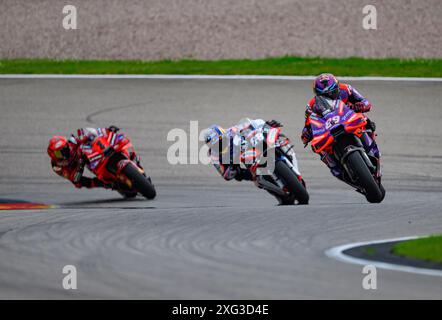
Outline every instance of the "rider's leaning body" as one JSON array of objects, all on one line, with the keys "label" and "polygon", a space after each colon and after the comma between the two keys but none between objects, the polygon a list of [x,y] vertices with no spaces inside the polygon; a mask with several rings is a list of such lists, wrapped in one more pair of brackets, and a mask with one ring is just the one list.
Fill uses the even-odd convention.
[{"label": "rider's leaning body", "polygon": [[228,181],[234,179],[238,181],[247,180],[252,180],[253,178],[249,170],[245,169],[240,166],[238,150],[240,150],[239,145],[241,142],[241,135],[247,130],[259,129],[266,124],[272,127],[281,127],[280,123],[274,120],[268,121],[261,119],[249,119],[247,118],[242,120],[236,125],[225,130],[220,125],[213,125],[206,130],[205,139],[206,144],[209,146],[209,156],[213,165],[223,178]]},{"label": "rider's leaning body", "polygon": [[[307,145],[313,138],[310,120],[310,115],[315,114],[321,117],[322,116],[320,104],[317,101],[317,97],[323,97],[335,100],[340,99],[355,112],[360,113],[364,113],[369,112],[372,108],[372,104],[353,87],[348,84],[340,83],[333,74],[321,74],[313,81],[313,89],[315,96],[307,103],[305,114],[305,125],[302,131],[301,138],[304,144]],[[338,164],[334,157],[325,152],[321,152],[321,159],[329,168],[335,177],[342,179],[342,172],[338,168]],[[367,139],[373,145],[364,147],[368,148],[376,146],[375,140],[376,136],[375,131],[376,126],[374,122],[367,118],[367,133],[371,139]],[[364,145],[365,140],[362,140]]]},{"label": "rider's leaning body", "polygon": [[55,136],[50,139],[47,151],[51,159],[51,166],[54,172],[60,176],[70,181],[78,188],[86,187],[87,188],[97,188],[95,187],[111,188],[112,186],[104,183],[97,178],[91,178],[83,176],[84,167],[86,163],[82,151],[82,146],[88,143],[88,140],[92,138],[92,135],[101,135],[107,137],[112,132],[118,131],[118,128],[112,126],[108,128],[84,129],[77,129],[77,136],[72,135],[68,138],[61,136]]},{"label": "rider's leaning body", "polygon": [[[315,96],[311,98],[306,107],[305,116],[305,125],[301,137],[304,143],[309,143],[312,139],[312,132],[310,122],[310,115],[313,113],[317,114],[321,117],[321,110],[317,109],[316,98],[318,96],[323,96],[334,100],[338,99],[343,101],[346,104],[354,111],[360,113],[368,113],[372,108],[372,104],[354,88],[348,84],[341,83],[331,74],[321,74],[314,80],[313,89]],[[369,124],[371,125],[374,123],[370,121]]]}]

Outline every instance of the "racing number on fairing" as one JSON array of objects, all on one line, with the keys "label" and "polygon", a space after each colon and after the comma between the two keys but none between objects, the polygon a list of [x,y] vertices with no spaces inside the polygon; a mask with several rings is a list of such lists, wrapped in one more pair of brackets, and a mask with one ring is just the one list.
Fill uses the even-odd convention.
[{"label": "racing number on fairing", "polygon": [[334,116],[334,117],[327,119],[326,123],[326,127],[327,131],[329,129],[334,125],[338,123],[339,123],[340,119],[340,117],[338,116]]}]

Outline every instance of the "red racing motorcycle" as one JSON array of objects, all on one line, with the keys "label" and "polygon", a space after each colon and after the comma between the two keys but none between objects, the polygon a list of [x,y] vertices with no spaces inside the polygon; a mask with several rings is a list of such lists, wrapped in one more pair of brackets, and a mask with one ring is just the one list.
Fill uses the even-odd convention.
[{"label": "red racing motorcycle", "polygon": [[112,185],[112,188],[127,198],[132,198],[140,194],[148,199],[153,199],[156,195],[156,191],[150,177],[147,176],[139,161],[135,155],[135,151],[131,142],[124,133],[111,132],[107,135],[100,135],[96,129],[89,129],[88,140],[81,145],[81,150],[85,164],[90,171],[96,175],[96,177],[104,183]]},{"label": "red racing motorcycle", "polygon": [[335,175],[364,195],[369,202],[374,203],[379,203],[385,198],[385,190],[381,182],[380,152],[376,144],[366,132],[367,119],[365,115],[361,113],[356,113],[341,100],[333,100],[323,97],[317,97],[318,108],[322,109],[322,116],[315,114],[310,115],[310,119],[313,136],[311,143],[312,149],[315,153],[321,154],[326,153],[336,162]]}]

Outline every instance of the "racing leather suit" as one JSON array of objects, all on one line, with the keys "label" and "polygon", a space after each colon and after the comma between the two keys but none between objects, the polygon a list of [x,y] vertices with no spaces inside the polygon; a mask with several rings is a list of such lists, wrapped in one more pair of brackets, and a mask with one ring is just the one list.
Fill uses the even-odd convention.
[{"label": "racing leather suit", "polygon": [[[345,103],[352,109],[356,112],[363,113],[369,112],[372,108],[372,104],[355,89],[351,86],[347,84],[339,83],[339,95],[338,99],[342,100]],[[305,145],[312,140],[312,132],[310,124],[310,115],[313,113],[321,114],[315,109],[316,105],[316,95],[308,103],[306,107],[305,116],[305,125],[302,131],[301,138]],[[369,121],[369,126],[375,126],[373,122]],[[373,129],[374,132],[374,128],[369,128]]]},{"label": "racing leather suit", "polygon": [[220,138],[219,143],[221,146],[222,150],[215,150],[220,145],[216,145],[216,146],[209,149],[209,155],[211,159],[213,165],[222,177],[227,181],[234,179],[238,181],[247,180],[252,180],[252,175],[248,170],[241,168],[239,162],[233,160],[237,157],[234,139],[238,131],[236,127],[232,127],[227,129],[225,134]]},{"label": "racing leather suit", "polygon": [[[214,166],[223,178],[228,181],[234,179],[238,181],[244,180],[249,181],[253,179],[253,177],[249,170],[242,168],[241,167],[238,159],[239,155],[237,151],[241,133],[245,130],[259,128],[263,126],[267,123],[271,126],[281,126],[279,122],[273,120],[267,122],[261,119],[254,119],[248,124],[241,123],[227,129],[225,133],[220,140],[223,144],[222,147],[225,152],[210,152],[213,150],[209,148],[209,154],[212,159],[212,162]],[[223,156],[226,152],[230,152],[228,159],[230,163],[222,160]]]},{"label": "racing leather suit", "polygon": [[[354,112],[363,113],[369,112],[372,108],[372,104],[354,88],[348,84],[340,83],[339,86],[339,99],[346,103]],[[308,102],[305,113],[305,125],[302,131],[301,138],[304,144],[307,145],[312,140],[313,136],[310,121],[310,116],[312,113],[321,114],[320,111],[316,110],[316,95]],[[342,174],[340,170],[337,170],[338,165],[336,160],[325,152],[320,154],[322,160],[329,168],[334,176],[342,180]],[[374,122],[367,118],[367,128],[370,132],[370,136],[374,141],[376,136],[375,131],[376,127]]]},{"label": "racing leather suit", "polygon": [[[71,135],[68,140],[68,142],[70,149],[70,154],[69,159],[58,161],[51,160],[51,165],[54,172],[60,176],[70,181],[78,188],[86,187],[87,188],[97,188],[95,187],[111,188],[112,186],[104,183],[97,178],[91,178],[83,176],[83,172],[85,163],[80,146],[88,141],[87,129],[77,129],[78,136]],[[96,128],[96,133],[107,136],[112,128]]]}]

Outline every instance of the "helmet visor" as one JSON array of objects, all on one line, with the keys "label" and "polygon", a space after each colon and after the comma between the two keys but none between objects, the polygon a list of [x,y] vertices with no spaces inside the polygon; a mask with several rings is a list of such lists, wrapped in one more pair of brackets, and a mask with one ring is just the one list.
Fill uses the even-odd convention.
[{"label": "helmet visor", "polygon": [[339,96],[339,88],[335,88],[334,90],[327,92],[321,95],[323,96],[329,98],[333,100],[337,100]]},{"label": "helmet visor", "polygon": [[56,157],[56,158],[61,160],[64,159],[68,159],[69,157],[70,150],[68,145],[66,145],[66,146],[59,150],[54,150],[54,154]]}]

